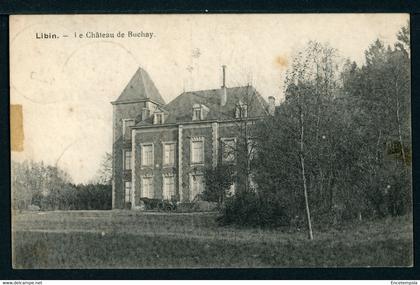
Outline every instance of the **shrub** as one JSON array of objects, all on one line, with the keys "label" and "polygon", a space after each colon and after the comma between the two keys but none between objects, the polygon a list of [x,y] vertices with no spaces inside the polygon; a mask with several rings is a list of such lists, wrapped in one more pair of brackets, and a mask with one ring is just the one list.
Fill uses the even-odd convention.
[{"label": "shrub", "polygon": [[222,211],[222,215],[219,220],[222,224],[227,225],[231,224],[241,226],[273,227],[289,225],[291,223],[292,217],[288,216],[285,210],[285,208],[280,201],[271,197],[262,197],[254,192],[249,191],[247,192],[239,192],[234,196],[226,199],[225,205]]},{"label": "shrub", "polygon": [[110,185],[93,184],[85,185],[77,185],[67,184],[61,188],[55,187],[50,192],[45,194],[41,193],[36,193],[32,198],[32,204],[37,206],[42,210],[106,210],[111,209],[112,203],[112,190]]}]

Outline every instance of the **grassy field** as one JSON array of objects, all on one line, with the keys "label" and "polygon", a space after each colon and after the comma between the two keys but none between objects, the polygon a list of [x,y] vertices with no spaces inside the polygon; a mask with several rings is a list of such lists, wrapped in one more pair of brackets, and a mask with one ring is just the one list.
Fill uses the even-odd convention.
[{"label": "grassy field", "polygon": [[377,266],[411,266],[413,262],[412,227],[412,219],[405,217],[358,223],[332,229],[314,232],[315,241],[308,241],[305,232],[291,232],[286,229],[271,230],[251,229],[240,229],[218,226],[215,220],[217,215],[213,213],[175,214],[133,212],[129,211],[81,211],[57,212],[24,212],[13,216],[13,259],[14,268],[186,268],[231,267],[308,267]]}]

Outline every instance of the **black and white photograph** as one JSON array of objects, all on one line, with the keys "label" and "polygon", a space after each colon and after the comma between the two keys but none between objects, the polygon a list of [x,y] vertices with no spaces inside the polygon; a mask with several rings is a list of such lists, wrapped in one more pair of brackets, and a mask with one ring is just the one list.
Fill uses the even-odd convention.
[{"label": "black and white photograph", "polygon": [[410,14],[343,14],[236,14],[16,15],[9,17],[11,166],[12,259],[13,269],[146,269],[239,268],[318,268],[413,267],[413,239]]}]

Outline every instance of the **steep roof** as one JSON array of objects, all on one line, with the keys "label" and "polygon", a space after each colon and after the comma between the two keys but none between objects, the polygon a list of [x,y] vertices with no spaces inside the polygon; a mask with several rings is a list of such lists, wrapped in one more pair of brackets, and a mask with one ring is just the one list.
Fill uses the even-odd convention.
[{"label": "steep roof", "polygon": [[[244,86],[242,87],[226,88],[226,96],[227,100],[224,106],[220,106],[220,99],[223,89],[218,89],[184,92],[178,96],[164,107],[168,111],[168,115],[165,119],[165,124],[171,124],[175,123],[188,122],[192,121],[192,109],[194,104],[202,104],[209,108],[209,110],[205,120],[225,120],[234,119],[236,107],[239,102],[248,103],[248,117],[258,117],[267,115],[268,104],[256,90],[253,86]],[[145,120],[145,121],[139,123],[138,126],[150,124],[150,121]]]},{"label": "steep roof", "polygon": [[121,94],[115,102],[116,103],[130,102],[149,99],[157,103],[165,105],[165,102],[148,73],[143,69],[140,66],[129,82]]}]

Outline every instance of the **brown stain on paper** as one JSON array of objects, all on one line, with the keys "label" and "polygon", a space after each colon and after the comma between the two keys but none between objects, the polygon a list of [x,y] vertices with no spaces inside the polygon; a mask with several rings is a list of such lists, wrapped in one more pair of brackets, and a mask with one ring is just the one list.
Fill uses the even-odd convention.
[{"label": "brown stain on paper", "polygon": [[11,149],[12,151],[21,152],[24,150],[24,142],[23,119],[23,112],[22,105],[10,105],[10,127],[11,145]]},{"label": "brown stain on paper", "polygon": [[281,68],[287,68],[288,64],[288,60],[287,57],[283,56],[277,56],[275,60],[275,63]]}]

